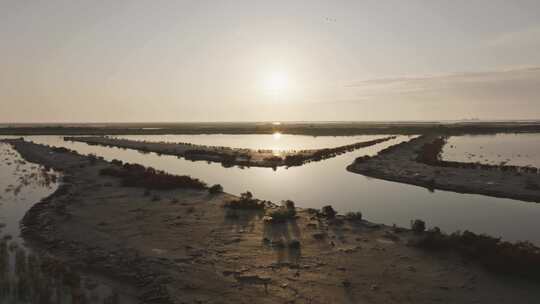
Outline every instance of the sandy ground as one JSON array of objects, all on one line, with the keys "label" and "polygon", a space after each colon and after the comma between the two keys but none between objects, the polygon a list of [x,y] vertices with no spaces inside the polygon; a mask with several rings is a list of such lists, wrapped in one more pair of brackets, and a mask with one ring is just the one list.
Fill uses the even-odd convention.
[{"label": "sandy ground", "polygon": [[425,187],[429,189],[438,189],[464,193],[480,194],[497,197],[517,199],[534,202],[540,202],[540,190],[528,189],[526,186],[529,181],[540,185],[540,175],[535,173],[502,171],[498,170],[457,168],[449,167],[430,166],[416,161],[417,152],[423,144],[434,141],[435,135],[426,135],[402,145],[388,153],[381,154],[363,161],[357,161],[346,169],[350,171],[372,177],[416,185]]},{"label": "sandy ground", "polygon": [[[287,152],[283,151],[276,154],[271,150],[260,150],[198,145],[186,143],[151,142],[107,137],[65,137],[65,140],[85,143],[93,145],[98,145],[130,149],[146,152],[154,152],[159,154],[172,155],[180,157],[186,157],[186,153],[193,150],[208,152],[208,154],[200,153],[190,159],[217,162],[221,162],[225,165],[232,165],[260,167],[297,166],[312,161],[318,161],[322,159],[330,158],[345,152],[374,145],[395,138],[391,136],[378,139],[341,146],[328,149],[317,149],[303,150]],[[284,158],[288,156],[301,156],[305,160],[296,164],[288,164]],[[226,157],[233,157],[226,161]]]},{"label": "sandy ground", "polygon": [[[191,190],[153,191],[147,196],[144,189],[121,187],[117,178],[99,176],[98,170],[112,165],[102,160],[92,164],[87,157],[53,151],[46,147],[21,141],[11,141],[15,148],[25,159],[63,171],[64,183],[55,194],[36,205],[24,218],[24,236],[78,267],[98,272],[137,287],[141,303],[537,303],[540,298],[540,289],[532,282],[491,274],[452,253],[431,254],[406,245],[408,240],[415,237],[410,231],[402,231],[364,221],[335,221],[313,216],[308,210],[298,210],[299,217],[286,223],[265,224],[259,211],[238,211],[235,218],[228,216],[223,204],[234,197],[228,194],[211,195],[206,191]],[[290,240],[299,240],[300,248],[287,246]]]}]

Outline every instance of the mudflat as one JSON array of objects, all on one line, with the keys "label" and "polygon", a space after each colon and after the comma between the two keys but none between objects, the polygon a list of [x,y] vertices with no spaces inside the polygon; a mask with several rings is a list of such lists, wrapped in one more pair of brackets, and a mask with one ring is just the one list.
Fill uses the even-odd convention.
[{"label": "mudflat", "polygon": [[64,181],[56,193],[34,206],[23,220],[24,236],[74,266],[91,270],[136,286],[142,303],[535,303],[540,297],[540,291],[534,282],[491,273],[452,252],[431,253],[406,245],[419,236],[409,230],[371,223],[361,219],[349,220],[342,216],[334,218],[320,217],[312,210],[296,209],[297,218],[275,223],[265,221],[265,213],[276,208],[270,204],[263,210],[234,210],[233,215],[225,205],[238,197],[225,193],[210,194],[206,189],[149,190],[142,187],[125,187],[120,178],[100,174],[104,169],[119,168],[118,164],[20,140],[8,140],[26,160],[62,171]]},{"label": "mudflat", "polygon": [[[480,194],[497,197],[515,199],[533,202],[540,202],[540,188],[530,186],[540,184],[540,174],[526,168],[522,170],[512,171],[498,169],[494,166],[467,164],[463,163],[467,168],[460,168],[459,166],[449,167],[425,164],[417,160],[418,154],[423,145],[432,143],[439,135],[425,135],[407,142],[397,145],[373,157],[359,158],[346,169],[352,172],[359,173],[367,176],[425,187],[429,189],[438,189],[464,193]],[[454,166],[460,163],[452,162]]]}]

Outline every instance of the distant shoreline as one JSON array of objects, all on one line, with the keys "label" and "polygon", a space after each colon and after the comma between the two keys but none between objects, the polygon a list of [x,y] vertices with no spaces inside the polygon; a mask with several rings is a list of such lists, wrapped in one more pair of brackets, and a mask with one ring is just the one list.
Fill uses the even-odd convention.
[{"label": "distant shoreline", "polygon": [[383,122],[379,123],[373,122],[293,122],[273,123],[269,122],[255,123],[150,123],[124,124],[52,124],[48,125],[38,124],[7,124],[0,129],[0,135],[13,135],[17,136],[36,135],[153,135],[178,134],[271,134],[277,132],[284,134],[316,136],[345,136],[383,134],[402,135],[425,134],[438,134],[451,135],[474,134],[519,133],[525,132],[530,133],[540,133],[540,122],[532,121],[497,122],[468,121],[464,122],[439,123],[435,122]]}]

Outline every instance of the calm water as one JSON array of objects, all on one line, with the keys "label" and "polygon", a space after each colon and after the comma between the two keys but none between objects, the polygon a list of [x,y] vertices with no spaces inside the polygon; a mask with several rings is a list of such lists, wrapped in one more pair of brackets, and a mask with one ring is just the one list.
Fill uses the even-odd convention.
[{"label": "calm water", "polygon": [[[133,302],[130,297],[117,292],[96,278],[70,271],[54,271],[65,267],[53,260],[39,255],[26,245],[20,235],[19,223],[23,216],[34,204],[52,193],[57,187],[57,175],[51,171],[46,171],[37,165],[25,162],[15,151],[5,144],[0,144],[0,304],[29,303],[116,303],[123,300]],[[56,267],[48,267],[53,265],[61,265]]]},{"label": "calm water", "polygon": [[456,136],[451,136],[443,149],[442,157],[446,160],[465,162],[476,162],[496,165],[503,164],[522,166],[527,166],[540,167],[540,134],[535,133],[531,134],[512,134],[478,135]]},{"label": "calm water", "polygon": [[[216,163],[192,162],[170,156],[159,156],[153,153],[143,154],[136,151],[86,145],[82,143],[74,143],[64,142],[61,137],[49,136],[27,138],[37,142],[70,148],[85,154],[92,153],[102,156],[109,160],[116,158],[129,162],[138,163],[177,174],[185,174],[202,179],[210,184],[218,183],[224,186],[225,191],[235,194],[250,190],[259,198],[278,202],[285,199],[292,199],[298,206],[318,208],[331,203],[339,212],[361,211],[369,221],[408,226],[411,219],[423,219],[427,221],[428,226],[438,226],[445,231],[468,230],[502,237],[508,240],[530,240],[540,245],[540,205],[508,199],[501,199],[478,195],[469,195],[443,191],[430,192],[424,188],[370,178],[346,171],[346,166],[352,163],[356,157],[375,153],[381,149],[409,138],[402,135],[395,140],[341,155],[334,158],[287,169],[279,167],[276,171],[266,168],[225,168]],[[213,137],[217,143],[226,142],[231,135],[205,135],[204,140],[211,142]],[[341,137],[339,141],[350,142],[375,138],[380,136],[365,136],[361,138]],[[246,136],[246,143],[241,143],[239,137],[233,136],[240,147],[250,147],[252,136]],[[325,140],[336,141],[335,137],[307,137],[323,144]],[[161,140],[162,136],[155,136],[147,139]],[[293,136],[301,142],[305,136]]]}]

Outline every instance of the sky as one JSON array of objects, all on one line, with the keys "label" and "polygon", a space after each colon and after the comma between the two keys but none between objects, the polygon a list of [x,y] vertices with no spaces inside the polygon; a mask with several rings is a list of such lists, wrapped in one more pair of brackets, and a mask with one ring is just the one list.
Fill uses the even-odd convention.
[{"label": "sky", "polygon": [[165,122],[188,121],[341,121],[496,119],[540,119],[540,1],[475,0],[301,1],[192,1],[56,0],[40,1],[0,0],[0,122]]}]

